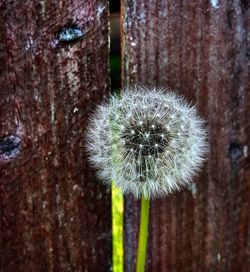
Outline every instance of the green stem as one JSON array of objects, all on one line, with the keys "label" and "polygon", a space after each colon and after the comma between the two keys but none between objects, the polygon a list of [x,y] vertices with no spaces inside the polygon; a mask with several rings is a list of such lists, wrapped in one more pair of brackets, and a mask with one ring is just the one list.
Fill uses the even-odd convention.
[{"label": "green stem", "polygon": [[120,189],[116,187],[114,181],[112,181],[112,231],[113,253],[113,272],[122,272],[124,271],[123,266],[123,214],[124,210],[123,195],[121,189]]},{"label": "green stem", "polygon": [[137,253],[137,257],[136,272],[141,272],[145,271],[145,264],[146,258],[147,244],[148,230],[149,214],[150,200],[142,196],[141,203],[141,209],[140,222],[139,239]]}]

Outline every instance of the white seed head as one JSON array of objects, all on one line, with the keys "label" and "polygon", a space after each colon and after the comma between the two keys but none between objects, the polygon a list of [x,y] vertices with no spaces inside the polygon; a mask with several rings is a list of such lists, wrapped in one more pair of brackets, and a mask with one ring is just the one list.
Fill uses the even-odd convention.
[{"label": "white seed head", "polygon": [[96,168],[100,177],[105,183],[110,185],[112,180],[115,182],[116,186],[121,188],[124,193],[132,193],[137,197],[145,196],[150,197],[164,196],[176,190],[180,189],[181,185],[189,184],[193,175],[199,170],[201,166],[208,148],[207,139],[207,131],[203,125],[203,120],[197,115],[195,107],[190,106],[185,100],[174,92],[167,90],[154,88],[150,90],[142,87],[134,87],[125,89],[120,97],[111,96],[109,100],[98,107],[96,111],[91,118],[87,133],[87,148],[91,162]]}]

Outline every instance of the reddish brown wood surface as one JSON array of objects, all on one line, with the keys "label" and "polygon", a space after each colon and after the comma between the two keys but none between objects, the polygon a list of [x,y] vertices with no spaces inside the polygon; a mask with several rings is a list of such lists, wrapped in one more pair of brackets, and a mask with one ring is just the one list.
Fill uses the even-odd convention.
[{"label": "reddish brown wood surface", "polygon": [[[204,0],[191,1],[159,0],[152,1],[140,0],[124,0],[122,14],[123,41],[122,46],[124,85],[140,83],[150,86],[163,86],[178,90],[197,106],[201,115],[206,119],[209,130],[210,151],[206,165],[190,187],[167,198],[153,201],[151,209],[150,240],[148,248],[147,271],[183,272],[187,271],[198,272],[214,271],[227,272],[250,272],[250,159],[249,155],[250,141],[250,94],[249,77],[250,35],[250,13],[248,1]],[[130,272],[135,271],[135,261],[139,213],[138,202],[131,197],[127,197],[125,207],[125,271]]]},{"label": "reddish brown wood surface", "polygon": [[[84,150],[84,135],[87,117],[91,109],[109,89],[108,68],[108,2],[103,0],[88,0],[26,1],[19,0],[15,1],[1,1],[0,6],[0,272],[24,271],[28,272],[47,271],[110,271],[111,261],[111,245],[110,194],[96,180],[88,167]],[[83,31],[83,37],[71,43],[59,43],[57,34],[65,27],[77,27]]]}]

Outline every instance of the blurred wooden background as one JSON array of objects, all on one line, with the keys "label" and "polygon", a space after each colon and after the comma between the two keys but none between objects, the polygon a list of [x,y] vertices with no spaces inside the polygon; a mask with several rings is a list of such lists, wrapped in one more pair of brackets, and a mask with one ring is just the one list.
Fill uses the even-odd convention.
[{"label": "blurred wooden background", "polygon": [[[83,140],[88,114],[110,89],[108,62],[109,10],[106,0],[41,0],[15,1],[0,1],[0,254],[0,272],[19,271],[31,272],[42,271],[111,271],[111,218],[110,195],[106,188],[98,183],[87,163]],[[171,0],[123,0],[121,4],[122,80],[123,86],[136,83],[169,87],[177,90],[197,105],[209,128],[210,153],[206,165],[190,187],[165,199],[152,201],[147,271],[186,272],[250,272],[250,161],[249,157],[250,115],[249,57],[250,53],[250,5],[248,0],[175,1]],[[125,272],[134,272],[139,212],[138,202],[126,196],[125,209]],[[82,30],[83,37],[69,42],[59,42],[58,33],[72,26]]]}]

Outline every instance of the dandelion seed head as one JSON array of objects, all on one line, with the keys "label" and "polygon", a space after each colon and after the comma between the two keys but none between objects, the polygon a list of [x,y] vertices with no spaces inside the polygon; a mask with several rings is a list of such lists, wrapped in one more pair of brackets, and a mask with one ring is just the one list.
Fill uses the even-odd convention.
[{"label": "dandelion seed head", "polygon": [[194,175],[200,168],[203,162],[208,148],[207,139],[207,132],[203,125],[203,121],[197,114],[195,108],[191,106],[181,97],[174,92],[155,88],[150,90],[142,87],[126,88],[120,98],[111,97],[108,102],[101,104],[91,118],[87,134],[87,148],[91,162],[96,168],[100,177],[107,184],[111,184],[111,180],[126,193],[131,193],[138,197],[144,196],[151,197],[163,196],[178,190],[184,185],[189,183]]}]

